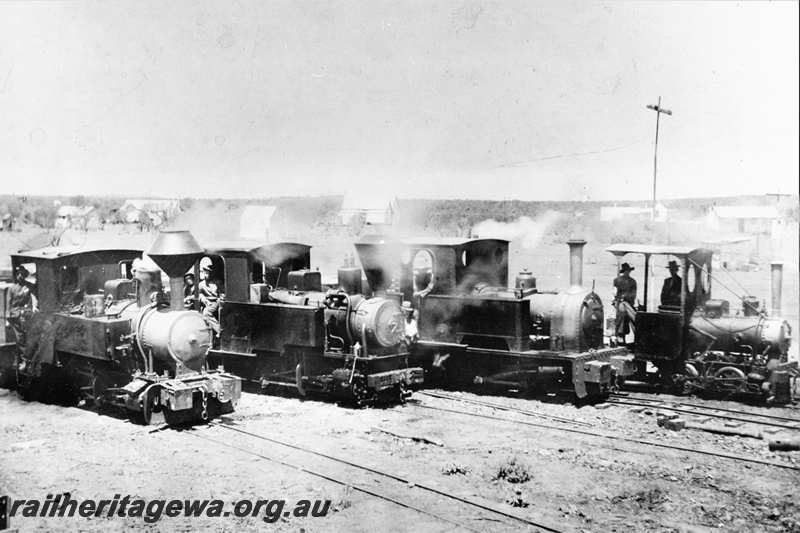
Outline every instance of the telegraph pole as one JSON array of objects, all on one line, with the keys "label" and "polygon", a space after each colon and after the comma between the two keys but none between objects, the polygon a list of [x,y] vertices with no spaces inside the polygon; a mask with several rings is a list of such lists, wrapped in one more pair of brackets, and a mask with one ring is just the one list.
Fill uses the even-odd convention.
[{"label": "telegraph pole", "polygon": [[661,107],[661,97],[659,96],[657,105],[647,105],[646,108],[656,111],[657,116],[655,133],[654,156],[654,169],[653,188],[652,219],[655,220],[656,216],[656,191],[657,169],[657,150],[659,126],[659,121],[661,113],[672,116],[672,111]]}]

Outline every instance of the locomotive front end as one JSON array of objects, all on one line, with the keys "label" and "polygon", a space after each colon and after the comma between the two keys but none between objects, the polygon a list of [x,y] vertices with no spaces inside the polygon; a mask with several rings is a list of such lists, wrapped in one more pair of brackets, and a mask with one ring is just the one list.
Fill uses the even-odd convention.
[{"label": "locomotive front end", "polygon": [[[347,292],[361,289],[352,283],[344,283],[340,274],[337,288],[326,291],[316,290],[297,290],[305,288],[319,289],[317,285],[295,284],[289,289],[270,290],[266,300],[282,304],[308,306],[321,309],[324,326],[323,359],[335,365],[321,373],[312,369],[321,367],[316,356],[307,355],[297,367],[296,386],[302,394],[312,391],[323,392],[364,404],[380,401],[405,400],[423,380],[423,368],[409,367],[405,331],[405,317],[397,300],[383,296],[366,297],[359,293]],[[301,277],[303,272],[295,272],[296,277]]]},{"label": "locomotive front end", "polygon": [[127,393],[126,406],[138,412],[145,423],[150,423],[153,413],[162,413],[167,424],[187,423],[199,420],[206,421],[215,415],[233,411],[241,396],[241,379],[224,371],[221,367],[214,370],[207,369],[206,359],[213,342],[212,330],[199,312],[184,309],[181,296],[183,292],[183,275],[202,255],[203,251],[188,231],[161,231],[147,255],[170,277],[170,305],[167,309],[156,303],[143,307],[135,318],[133,335],[136,349],[143,359],[145,367],[124,389]]}]

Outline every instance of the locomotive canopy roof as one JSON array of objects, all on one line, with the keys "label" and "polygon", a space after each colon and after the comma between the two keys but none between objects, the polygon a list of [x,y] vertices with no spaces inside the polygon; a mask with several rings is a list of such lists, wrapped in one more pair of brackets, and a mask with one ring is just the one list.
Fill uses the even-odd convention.
[{"label": "locomotive canopy roof", "polygon": [[[294,263],[299,261],[309,267],[311,246],[303,243],[287,242],[261,243],[254,241],[226,241],[209,244],[205,249],[205,253],[213,255],[247,257],[260,261],[270,266],[278,266],[290,262]],[[296,265],[296,268],[301,268],[301,265]]]},{"label": "locomotive canopy roof", "polygon": [[209,243],[205,248],[205,253],[210,254],[239,253],[244,253],[262,256],[275,252],[284,253],[287,251],[293,251],[300,254],[307,253],[312,247],[306,244],[293,242],[275,242],[265,243],[257,241],[243,240],[232,240]]},{"label": "locomotive canopy roof", "polygon": [[496,238],[471,238],[449,237],[418,237],[395,239],[388,237],[374,236],[376,237],[362,240],[355,245],[365,245],[382,244],[397,243],[409,246],[442,246],[455,247],[484,242],[498,242],[508,244],[508,240]]},{"label": "locomotive canopy roof", "polygon": [[621,243],[607,247],[606,250],[616,256],[620,257],[630,253],[649,255],[670,255],[682,258],[688,258],[696,262],[701,262],[705,263],[711,256],[713,252],[709,249],[690,246],[670,245],[627,244]]},{"label": "locomotive canopy roof", "polygon": [[108,247],[47,247],[31,250],[21,251],[11,256],[15,259],[29,261],[54,260],[66,258],[77,258],[82,255],[112,254],[117,255],[141,255],[144,251],[141,249]]}]

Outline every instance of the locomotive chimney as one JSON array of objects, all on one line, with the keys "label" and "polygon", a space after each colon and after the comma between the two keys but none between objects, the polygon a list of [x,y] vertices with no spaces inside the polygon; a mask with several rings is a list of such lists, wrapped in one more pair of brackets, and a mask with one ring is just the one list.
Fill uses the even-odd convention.
[{"label": "locomotive chimney", "polygon": [[583,253],[583,248],[587,242],[582,239],[574,239],[567,241],[570,251],[570,287],[582,286]]},{"label": "locomotive chimney", "polygon": [[187,271],[203,254],[203,250],[189,231],[181,230],[173,230],[171,231],[161,231],[148,252],[151,259],[169,276],[170,284],[170,309],[175,310],[183,310],[183,276]]},{"label": "locomotive chimney", "polygon": [[773,317],[779,317],[781,314],[782,301],[781,303],[782,291],[782,276],[783,262],[771,262],[771,303],[772,301],[771,313]]}]

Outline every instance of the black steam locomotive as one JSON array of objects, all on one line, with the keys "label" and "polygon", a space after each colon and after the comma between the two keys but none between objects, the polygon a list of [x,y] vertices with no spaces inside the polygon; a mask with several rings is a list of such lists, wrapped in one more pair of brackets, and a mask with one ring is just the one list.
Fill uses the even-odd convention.
[{"label": "black steam locomotive", "polygon": [[[782,268],[775,262],[772,267],[772,313],[760,308],[757,297],[742,298],[740,310],[732,315],[729,301],[712,298],[711,288],[715,278],[712,274],[712,251],[707,249],[684,246],[617,244],[606,249],[620,261],[628,254],[644,255],[644,280],[643,303],[635,312],[633,323],[633,342],[626,344],[635,356],[632,367],[620,372],[620,377],[628,381],[658,382],[677,392],[703,392],[720,394],[731,397],[742,396],[758,397],[772,403],[786,403],[792,400],[793,382],[800,373],[797,361],[787,361],[791,339],[791,327],[780,315]],[[653,258],[671,259],[678,268],[677,273],[680,279],[680,299],[668,303],[652,301],[649,281]]]},{"label": "black steam locomotive", "polygon": [[320,271],[310,270],[310,246],[294,243],[273,243],[258,246],[237,244],[208,247],[206,255],[212,263],[211,268],[224,281],[225,295],[219,310],[220,335],[219,346],[210,352],[211,360],[223,364],[228,369],[265,389],[273,387],[291,387],[301,394],[318,393],[360,404],[405,400],[413,388],[422,383],[423,372],[421,368],[410,367],[402,313],[398,300],[385,297],[366,297],[361,291],[361,270],[353,266],[340,268],[336,285],[323,290]]},{"label": "black steam locomotive", "polygon": [[[11,255],[14,272],[29,272],[35,281],[24,280],[34,295],[38,308],[22,310],[25,320],[20,339],[13,339],[20,351],[14,362],[18,392],[25,398],[69,402],[89,400],[101,407],[116,407],[135,414],[142,423],[165,420],[172,424],[203,420],[234,409],[241,392],[241,380],[221,370],[210,370],[205,362],[212,340],[210,330],[199,312],[184,309],[180,298],[169,303],[161,283],[161,272],[156,268],[148,268],[141,261],[142,250],[87,248],[80,249],[46,248]],[[182,292],[182,276],[202,251],[188,232],[162,232],[150,251],[150,257],[169,275],[173,288]]]},{"label": "black steam locomotive", "polygon": [[496,239],[387,240],[376,238],[355,244],[371,290],[376,294],[402,298],[412,303],[417,313],[418,340],[414,348],[414,359],[427,369],[432,380],[437,377],[447,384],[459,387],[479,385],[539,392],[568,389],[579,398],[601,397],[607,394],[614,381],[613,370],[626,364],[632,356],[623,348],[603,347],[603,306],[597,294],[581,287],[583,241],[570,242],[572,262],[571,288],[561,291],[542,291],[537,289],[534,277],[525,270],[518,275],[513,288],[508,288],[508,241]]}]

